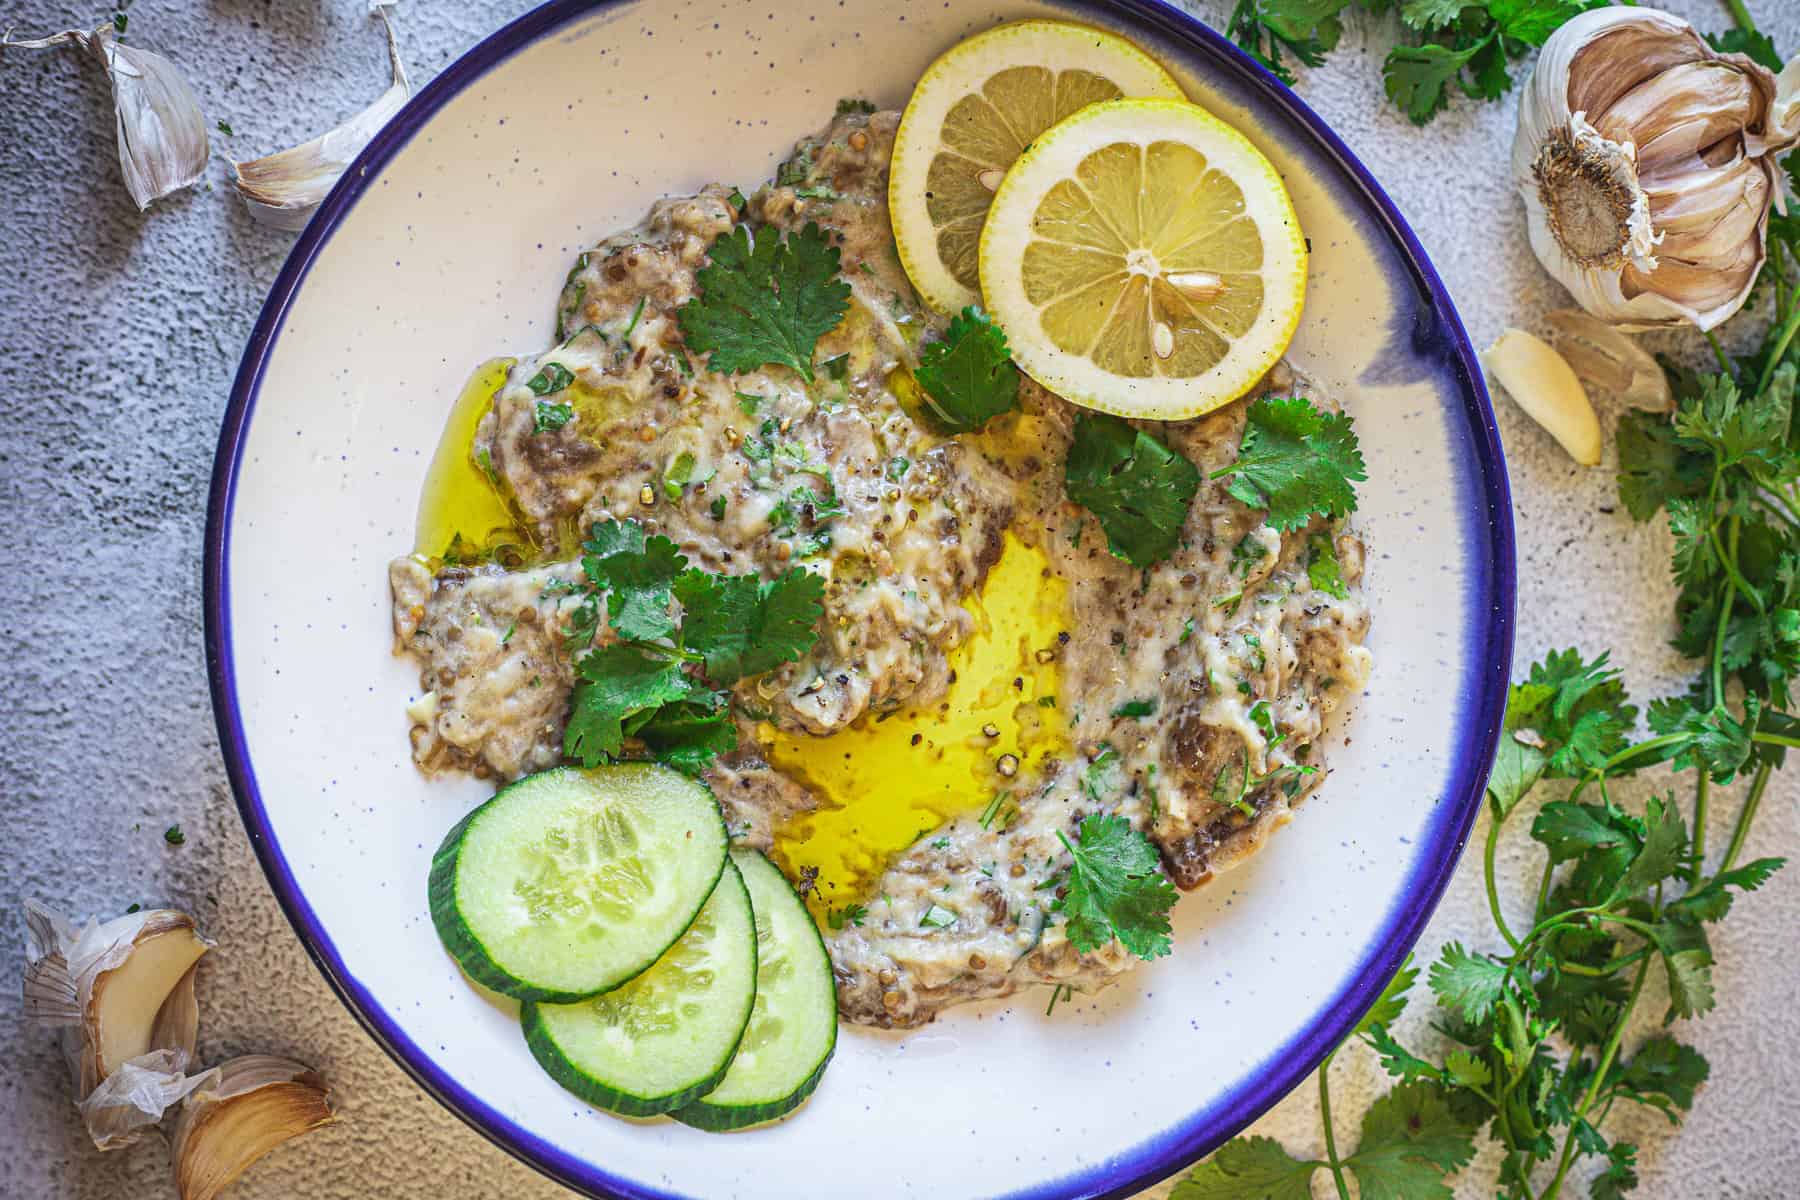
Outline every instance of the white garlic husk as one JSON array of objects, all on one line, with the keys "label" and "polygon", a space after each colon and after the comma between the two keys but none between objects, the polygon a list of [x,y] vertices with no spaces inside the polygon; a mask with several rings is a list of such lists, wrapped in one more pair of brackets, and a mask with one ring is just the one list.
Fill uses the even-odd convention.
[{"label": "white garlic husk", "polygon": [[99,1150],[129,1146],[171,1106],[210,1078],[210,1073],[187,1076],[197,1039],[197,1008],[193,989],[198,960],[214,944],[199,935],[192,917],[172,909],[145,910],[102,923],[91,919],[80,927],[34,901],[26,901],[27,959],[23,988],[25,1016],[37,1024],[62,1029],[79,1109]]},{"label": "white garlic husk", "polygon": [[1800,61],[1777,75],[1743,55],[1716,52],[1685,20],[1647,8],[1610,7],[1588,11],[1563,25],[1546,43],[1521,101],[1511,166],[1527,211],[1531,244],[1539,259],[1587,312],[1622,328],[1639,329],[1687,323],[1708,331],[1737,311],[1747,299],[1765,257],[1769,207],[1782,199],[1777,155],[1800,142]]},{"label": "white garlic husk", "polygon": [[68,30],[42,38],[20,40],[0,39],[0,45],[24,49],[40,49],[63,45],[78,45],[106,71],[113,95],[117,141],[121,169],[126,186],[138,208],[143,211],[153,201],[194,184],[203,176],[209,155],[208,129],[195,92],[175,65],[159,54],[119,41],[115,27],[110,22],[93,30]]},{"label": "white garlic husk", "polygon": [[235,163],[233,183],[254,219],[272,227],[292,232],[302,230],[343,173],[376,134],[404,105],[412,93],[400,55],[394,26],[386,3],[375,3],[370,9],[384,23],[392,76],[391,86],[373,103],[338,126],[298,146],[254,160]]}]

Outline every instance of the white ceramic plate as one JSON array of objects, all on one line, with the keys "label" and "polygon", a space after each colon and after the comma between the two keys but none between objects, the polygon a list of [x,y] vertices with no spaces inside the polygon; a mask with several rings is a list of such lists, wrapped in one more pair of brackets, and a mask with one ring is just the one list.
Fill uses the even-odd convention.
[{"label": "white ceramic plate", "polygon": [[[558,0],[499,32],[428,85],[369,148],[299,240],[250,340],[221,435],[206,547],[208,644],[221,740],[248,830],[282,905],[342,998],[419,1082],[488,1137],[578,1190],[635,1197],[787,1197],[796,1189],[866,1197],[1125,1195],[1204,1154],[1299,1082],[1364,1009],[1416,937],[1458,857],[1490,761],[1510,660],[1514,560],[1504,470],[1490,410],[1462,328],[1418,244],[1362,167],[1306,107],[1211,31],[1155,0],[1097,0],[1054,6],[949,0],[746,0],[730,3]],[[847,1029],[820,1091],[796,1117],[766,1130],[715,1137],[672,1123],[622,1122],[581,1105],[536,1068],[511,1014],[470,987],[440,947],[424,909],[428,857],[446,828],[488,793],[476,781],[427,783],[410,764],[403,706],[417,687],[414,665],[391,657],[385,562],[409,547],[420,482],[452,397],[481,358],[547,345],[554,302],[572,256],[664,195],[718,179],[750,186],[847,94],[898,107],[926,63],[960,37],[1000,20],[1049,12],[1115,28],[1160,58],[1195,96],[1257,141],[1283,171],[1313,246],[1311,292],[1293,356],[1354,414],[1370,470],[1356,521],[1368,540],[1376,673],[1331,755],[1332,778],[1259,857],[1179,905],[1174,955],[1045,1017],[1042,994],[963,1008],[911,1036]]]}]

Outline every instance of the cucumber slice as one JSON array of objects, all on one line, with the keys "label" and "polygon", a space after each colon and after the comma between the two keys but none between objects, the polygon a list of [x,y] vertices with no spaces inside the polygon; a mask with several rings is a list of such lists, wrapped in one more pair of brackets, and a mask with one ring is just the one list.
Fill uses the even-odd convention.
[{"label": "cucumber slice", "polygon": [[540,1064],[558,1083],[587,1102],[625,1116],[651,1116],[674,1109],[709,1091],[723,1078],[749,1022],[756,991],[757,941],[750,898],[738,870],[728,862],[713,894],[685,934],[653,967],[620,988],[574,1004],[525,1003],[520,1014],[527,1043]]},{"label": "cucumber slice", "polygon": [[723,1080],[708,1094],[671,1114],[675,1119],[708,1131],[730,1131],[776,1119],[795,1109],[815,1090],[836,1047],[837,1007],[831,963],[814,921],[786,878],[768,859],[753,850],[735,849],[730,853],[748,888],[754,912],[759,958],[755,1004],[748,1028]]},{"label": "cucumber slice", "polygon": [[450,830],[434,857],[429,880],[429,911],[445,946],[474,981],[520,1000],[568,1002],[616,988],[648,968],[684,933],[710,895],[726,863],[727,836],[717,803],[704,786],[674,771],[651,764],[623,764],[590,771],[559,768],[523,778],[503,789]]}]

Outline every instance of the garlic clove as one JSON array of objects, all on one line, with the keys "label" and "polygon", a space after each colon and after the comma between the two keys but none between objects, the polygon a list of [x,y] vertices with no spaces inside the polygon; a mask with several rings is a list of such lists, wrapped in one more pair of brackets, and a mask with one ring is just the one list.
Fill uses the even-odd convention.
[{"label": "garlic clove", "polygon": [[1628,334],[1579,309],[1563,309],[1545,315],[1551,330],[1549,341],[1585,385],[1611,394],[1629,405],[1659,411],[1669,411],[1674,405],[1666,374],[1652,356]]},{"label": "garlic clove", "polygon": [[252,1055],[232,1059],[216,1068],[216,1078],[186,1098],[171,1141],[175,1183],[181,1200],[212,1200],[253,1163],[281,1143],[336,1120],[324,1079],[303,1064],[276,1056]]},{"label": "garlic clove", "polygon": [[302,144],[262,158],[234,164],[234,185],[254,218],[264,224],[290,232],[302,229],[356,156],[409,99],[410,91],[387,4],[372,4],[372,11],[380,18],[386,31],[392,75],[392,85],[372,104],[337,127]]},{"label": "garlic clove", "polygon": [[[197,934],[192,917],[172,910],[154,910],[135,937],[129,953],[120,964],[95,975],[84,1007],[83,1026],[92,1052],[96,1083],[107,1078],[123,1063],[161,1047],[152,1044],[160,1012],[211,944]],[[184,1032],[179,1023],[164,1024],[165,1033]],[[192,1003],[190,978],[187,999],[176,1003],[182,1007]]]},{"label": "garlic clove", "polygon": [[1598,465],[1601,455],[1601,435],[1597,417],[1573,369],[1547,343],[1518,329],[1507,329],[1482,356],[1483,365],[1521,409],[1556,439],[1577,463],[1586,466]]}]

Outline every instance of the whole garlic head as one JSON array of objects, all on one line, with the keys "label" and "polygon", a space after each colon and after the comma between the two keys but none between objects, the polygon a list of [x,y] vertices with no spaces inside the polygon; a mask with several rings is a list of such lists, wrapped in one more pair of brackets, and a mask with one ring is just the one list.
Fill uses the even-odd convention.
[{"label": "whole garlic head", "polygon": [[1513,155],[1514,177],[1528,212],[1531,244],[1540,261],[1588,312],[1622,328],[1639,329],[1687,323],[1708,331],[1742,307],[1765,257],[1768,211],[1782,188],[1775,156],[1800,142],[1800,71],[1792,65],[1778,77],[1746,56],[1715,52],[1685,20],[1648,8],[1610,7],[1588,11],[1563,25],[1546,43],[1521,102]]}]

